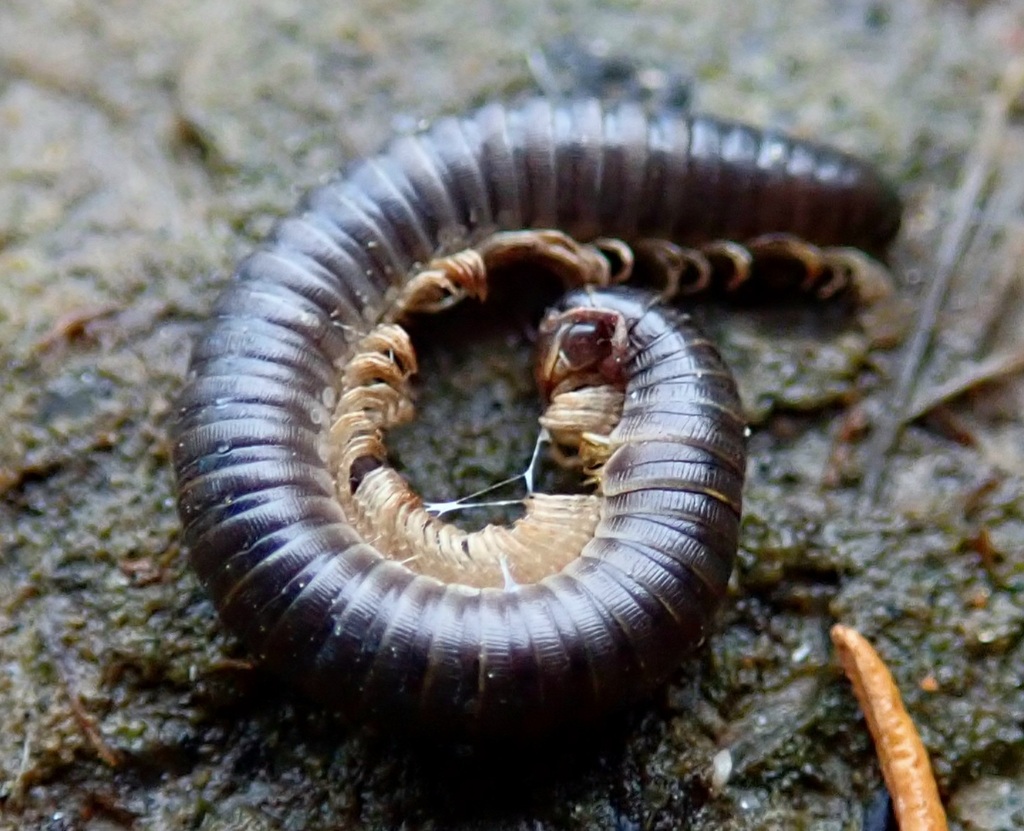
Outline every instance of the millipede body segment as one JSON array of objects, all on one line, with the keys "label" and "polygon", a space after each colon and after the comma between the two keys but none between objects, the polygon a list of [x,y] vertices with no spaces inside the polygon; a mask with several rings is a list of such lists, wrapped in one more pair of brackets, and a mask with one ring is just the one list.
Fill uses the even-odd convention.
[{"label": "millipede body segment", "polygon": [[882,250],[899,226],[899,201],[869,166],[835,150],[712,118],[587,101],[558,105],[536,99],[518,107],[490,105],[467,117],[443,119],[421,134],[398,139],[380,155],[354,165],[309,195],[261,248],[242,262],[196,345],[173,434],[179,509],[193,566],[226,623],[263,660],[324,702],[360,719],[469,737],[528,736],[593,718],[656,687],[702,640],[723,594],[735,550],[744,460],[743,424],[733,384],[714,349],[675,311],[653,306],[651,296],[629,290],[572,294],[549,317],[548,378],[572,383],[574,366],[594,350],[610,350],[591,373],[624,390],[622,418],[603,443],[599,478],[601,511],[593,537],[568,566],[531,584],[478,588],[417,573],[377,549],[352,526],[339,501],[328,441],[341,371],[358,343],[375,325],[401,317],[403,290],[428,262],[472,247],[499,230],[553,227],[576,237],[662,238],[684,243],[776,233],[796,235],[816,244]]}]

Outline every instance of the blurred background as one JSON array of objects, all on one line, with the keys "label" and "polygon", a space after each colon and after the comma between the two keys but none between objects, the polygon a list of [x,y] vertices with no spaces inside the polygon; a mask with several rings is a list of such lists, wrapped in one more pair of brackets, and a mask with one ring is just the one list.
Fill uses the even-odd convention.
[{"label": "blurred background", "polygon": [[[976,0],[760,0],[665,2],[394,2],[5,0],[0,13],[0,829],[329,829],[339,828],[660,829],[860,829],[883,787],[863,721],[831,655],[826,628],[837,619],[860,627],[889,662],[932,755],[954,828],[993,831],[1024,826],[1024,458],[1020,277],[1024,164],[1020,57],[1024,52],[1024,3]],[[179,547],[167,434],[192,339],[233,265],[303,193],[341,165],[436,116],[536,91],[640,97],[654,105],[685,105],[831,142],[877,162],[907,199],[906,222],[891,258],[899,299],[869,321],[846,310],[712,308],[702,314],[738,373],[754,426],[744,536],[734,595],[711,644],[657,699],[596,730],[585,742],[473,762],[360,734],[251,667],[243,650],[221,630]],[[530,389],[528,346],[499,331],[477,332],[472,350],[424,348],[424,415],[395,445],[414,482],[439,499],[515,471],[529,449],[537,404]],[[724,788],[712,781],[711,759],[725,747],[734,763]],[[926,292],[945,273],[952,282],[927,316]]]}]

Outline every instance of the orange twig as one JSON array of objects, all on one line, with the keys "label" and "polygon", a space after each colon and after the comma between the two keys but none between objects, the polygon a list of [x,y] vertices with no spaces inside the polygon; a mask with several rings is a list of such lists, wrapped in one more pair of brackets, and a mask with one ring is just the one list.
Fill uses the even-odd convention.
[{"label": "orange twig", "polygon": [[870,643],[853,628],[836,624],[830,632],[845,673],[852,685],[874,741],[885,781],[893,801],[894,811],[901,831],[947,831],[947,822],[927,753],[910,717],[903,706],[900,694],[888,669]]}]

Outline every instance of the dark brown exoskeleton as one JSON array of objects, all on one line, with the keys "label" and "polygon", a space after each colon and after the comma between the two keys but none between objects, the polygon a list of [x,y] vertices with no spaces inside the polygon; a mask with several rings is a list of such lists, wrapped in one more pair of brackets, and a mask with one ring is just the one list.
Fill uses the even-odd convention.
[{"label": "dark brown exoskeleton", "polygon": [[656,294],[624,288],[575,290],[566,294],[541,322],[537,371],[541,392],[547,397],[569,390],[607,386],[622,390],[621,417],[608,435],[584,433],[580,455],[593,473],[601,500],[600,518],[577,563],[567,569],[591,597],[601,596],[598,616],[584,604],[577,619],[589,631],[600,631],[619,656],[620,665],[601,678],[601,683],[629,695],[630,683],[649,688],[673,669],[705,638],[708,625],[724,596],[736,553],[746,459],[746,425],[734,379],[713,345],[684,314],[659,304]]},{"label": "dark brown exoskeleton", "polygon": [[[701,642],[727,577],[735,546],[742,456],[741,425],[733,393],[709,347],[684,323],[627,293],[597,303],[616,316],[610,346],[624,325],[629,346],[618,360],[627,391],[617,435],[636,438],[649,429],[686,430],[664,434],[662,459],[626,441],[609,454],[601,475],[605,511],[585,556],[527,586],[470,586],[420,573],[373,546],[356,530],[337,498],[339,481],[360,483],[369,468],[338,473],[327,465],[332,408],[340,390],[338,372],[368,331],[403,312],[403,292],[426,263],[473,247],[499,230],[556,228],[583,240],[612,235],[633,243],[657,237],[683,243],[774,234],[795,235],[815,244],[883,249],[899,227],[899,202],[871,167],[834,150],[738,124],[672,111],[648,115],[638,106],[533,101],[517,107],[490,105],[467,117],[443,119],[421,134],[405,137],[309,194],[263,246],[241,263],[196,345],[173,434],[179,508],[193,567],[227,623],[264,662],[325,702],[357,718],[477,737],[534,735],[594,718],[656,687]],[[675,384],[673,361],[705,375]],[[699,395],[691,406],[670,398],[674,385]],[[660,548],[670,536],[683,546],[679,555]],[[572,335],[584,352],[590,329]],[[607,324],[586,319],[574,324],[599,329]],[[568,367],[581,355],[567,343]]]}]

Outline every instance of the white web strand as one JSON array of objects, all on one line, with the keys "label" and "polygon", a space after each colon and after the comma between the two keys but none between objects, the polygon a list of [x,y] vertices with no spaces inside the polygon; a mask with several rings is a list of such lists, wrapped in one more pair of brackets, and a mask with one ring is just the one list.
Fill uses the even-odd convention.
[{"label": "white web strand", "polygon": [[[537,436],[529,463],[522,472],[477,491],[454,500],[437,502],[424,502],[424,508],[428,513],[438,517],[455,512],[483,508],[500,507],[523,504],[526,498],[534,494],[536,471],[543,445],[550,443],[551,438],[546,428],[542,428]],[[476,501],[480,497],[515,484],[522,481],[527,495],[518,498]]]}]

